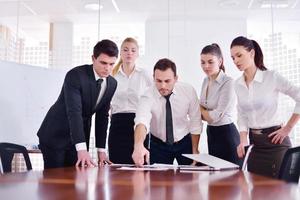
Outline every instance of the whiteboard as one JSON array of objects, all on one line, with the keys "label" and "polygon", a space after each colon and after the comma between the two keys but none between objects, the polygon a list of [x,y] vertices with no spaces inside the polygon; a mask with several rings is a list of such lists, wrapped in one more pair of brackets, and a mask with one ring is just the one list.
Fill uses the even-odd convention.
[{"label": "whiteboard", "polygon": [[38,144],[38,138],[36,134],[46,114],[50,107],[55,102],[59,95],[63,82],[67,70],[50,69],[19,64],[11,62],[0,61],[0,120],[0,142],[8,142],[17,143],[23,145],[34,145]]}]

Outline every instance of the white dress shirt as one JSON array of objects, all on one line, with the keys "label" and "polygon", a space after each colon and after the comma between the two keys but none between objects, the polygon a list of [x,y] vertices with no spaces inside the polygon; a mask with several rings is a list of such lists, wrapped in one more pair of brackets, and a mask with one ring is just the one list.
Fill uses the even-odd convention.
[{"label": "white dress shirt", "polygon": [[200,96],[200,105],[206,108],[212,121],[209,125],[214,126],[219,126],[229,124],[233,122],[233,113],[235,106],[236,100],[236,96],[234,90],[234,82],[232,78],[228,76],[221,70],[218,75],[216,79],[211,81],[209,86],[209,78],[207,77],[204,79]]},{"label": "white dress shirt", "polygon": [[111,105],[111,110],[112,114],[119,113],[135,113],[137,108],[138,102],[141,96],[145,91],[153,82],[153,81],[150,76],[149,76],[145,70],[139,68],[135,68],[133,72],[131,73],[129,77],[123,72],[122,68],[120,68],[119,72],[113,77],[118,81],[118,85],[112,100]]},{"label": "white dress shirt", "polygon": [[[95,106],[99,103],[104,94],[105,91],[107,87],[107,82],[106,78],[102,78],[103,80],[103,82],[101,84],[101,89],[99,94],[97,98],[97,100]],[[84,142],[80,143],[75,144],[76,151],[83,150],[87,150],[86,143]],[[95,81],[96,81],[101,78],[95,71],[93,67],[93,71],[95,76]],[[104,152],[107,151],[103,148],[98,148],[98,151],[100,152]]]},{"label": "white dress shirt", "polygon": [[300,114],[300,88],[293,85],[283,77],[279,74],[273,71],[268,70],[264,71],[257,69],[255,76],[252,82],[250,83],[248,88],[246,84],[243,76],[236,80],[235,86],[235,90],[237,95],[238,101],[238,121],[239,131],[248,131],[248,128],[258,129],[271,127],[282,124],[282,121],[278,109],[278,98],[279,92],[283,93],[293,98],[296,102],[294,113]]},{"label": "white dress shirt", "polygon": [[[174,141],[178,141],[180,140],[189,133],[194,134],[200,134],[202,130],[202,125],[201,116],[199,108],[199,101],[195,89],[191,86],[185,83],[177,82],[173,90],[173,93],[170,97],[170,101],[171,105],[172,113],[174,136]],[[146,126],[147,132],[149,132],[160,139],[165,142],[166,140],[166,100],[158,91],[154,83],[142,96],[139,102],[138,108],[136,114],[135,125],[142,124]]]}]

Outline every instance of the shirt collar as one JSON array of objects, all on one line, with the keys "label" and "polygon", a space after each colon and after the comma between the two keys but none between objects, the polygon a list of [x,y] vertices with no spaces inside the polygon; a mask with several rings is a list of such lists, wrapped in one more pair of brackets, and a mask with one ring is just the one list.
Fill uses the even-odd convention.
[{"label": "shirt collar", "polygon": [[263,71],[262,71],[258,69],[257,69],[254,77],[254,81],[256,81],[261,83],[263,80]]},{"label": "shirt collar", "polygon": [[[130,76],[135,72],[141,72],[142,70],[140,68],[136,67],[134,67],[134,69],[132,73],[131,72]],[[118,72],[116,73],[119,73],[125,76],[127,76],[123,70],[122,66],[120,66],[120,68]]]},{"label": "shirt collar", "polygon": [[[263,71],[262,71],[259,69],[257,69],[255,74],[254,77],[253,81],[260,82],[260,83],[263,82]],[[247,84],[245,82],[245,80],[244,75],[242,75],[238,80],[237,78],[237,83],[243,85]]]},{"label": "shirt collar", "polygon": [[173,89],[172,93],[175,95],[177,94],[178,90],[176,86],[177,84],[177,82],[176,82]]},{"label": "shirt collar", "polygon": [[[160,98],[164,98],[165,97],[161,95],[155,85],[154,83],[153,87],[155,88],[155,92],[156,96]],[[176,90],[177,86],[176,88],[177,83],[178,82],[176,82],[172,91],[172,94],[176,95],[178,90],[177,88]]]},{"label": "shirt collar", "polygon": [[223,82],[225,74],[222,69],[221,71],[220,69],[220,73],[219,71],[217,78],[216,77],[215,81],[220,84]]},{"label": "shirt collar", "polygon": [[238,78],[236,82],[241,85],[245,85],[245,82],[243,74],[242,76]]},{"label": "shirt collar", "polygon": [[106,79],[106,77],[103,77],[103,78],[98,75],[94,69],[94,66],[93,68],[94,76],[96,81],[99,79],[103,79],[104,82]]}]

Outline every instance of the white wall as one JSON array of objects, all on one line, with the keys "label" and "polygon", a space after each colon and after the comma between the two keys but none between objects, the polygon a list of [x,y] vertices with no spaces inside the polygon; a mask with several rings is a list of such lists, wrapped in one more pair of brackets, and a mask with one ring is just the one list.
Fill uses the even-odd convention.
[{"label": "white wall", "polygon": [[54,103],[58,96],[62,85],[64,76],[66,72],[65,70],[58,70],[41,68],[18,64],[10,62],[0,61],[0,113],[1,111],[0,119],[0,142],[10,142],[22,144],[38,144],[38,139],[36,135],[38,129],[46,113],[52,104]]},{"label": "white wall", "polygon": [[[182,80],[190,83],[199,91],[204,75],[200,67],[200,53],[203,47],[212,43],[219,43],[224,55],[226,72],[233,77],[237,77],[241,74],[234,66],[230,56],[230,42],[236,37],[240,35],[246,35],[247,31],[247,21],[239,18],[235,20],[230,19],[217,20],[199,20],[171,21],[169,26],[167,20],[148,20],[146,23],[146,33],[145,56],[140,59],[144,66],[146,66],[151,72],[156,61],[161,58],[167,57],[173,60],[176,64],[178,69],[178,73]],[[170,27],[169,32],[169,40],[168,37],[168,26]]]}]

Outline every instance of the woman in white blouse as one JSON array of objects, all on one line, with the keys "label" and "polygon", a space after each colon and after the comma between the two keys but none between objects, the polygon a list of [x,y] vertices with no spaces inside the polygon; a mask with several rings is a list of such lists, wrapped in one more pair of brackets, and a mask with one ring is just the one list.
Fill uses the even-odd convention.
[{"label": "woman in white blouse", "polygon": [[236,149],[239,143],[239,134],[237,129],[233,122],[232,116],[235,104],[234,83],[233,79],[225,74],[225,70],[224,66],[222,53],[220,48],[216,43],[203,47],[201,54],[201,67],[207,76],[203,81],[200,100],[202,119],[208,123],[207,128],[208,152],[212,155],[237,164],[241,164],[237,154]]},{"label": "woman in white blouse", "polygon": [[[243,71],[243,75],[235,82],[235,89],[238,100],[238,125],[240,133],[240,143],[237,149],[239,157],[243,157],[245,154],[244,146],[247,145],[247,137],[249,131],[249,137],[250,143],[254,145],[248,160],[248,170],[259,174],[278,178],[278,174],[284,154],[291,145],[290,140],[288,136],[292,129],[300,118],[300,88],[293,85],[287,80],[279,74],[274,71],[268,70],[264,65],[263,58],[263,54],[259,45],[256,41],[241,36],[234,39],[231,44],[231,56],[234,63],[240,71]],[[278,97],[279,93],[283,93],[293,98],[296,102],[294,112],[291,117],[285,125],[282,123],[278,109]]]},{"label": "woman in white blouse", "polygon": [[122,43],[120,53],[120,59],[119,61],[113,70],[113,75],[118,83],[117,88],[111,103],[111,111],[112,115],[108,141],[109,153],[109,159],[114,163],[133,164],[132,156],[134,141],[134,120],[137,107],[140,96],[142,95],[147,87],[151,85],[152,81],[149,75],[143,69],[136,67],[136,60],[139,54],[138,53],[139,49],[137,41],[133,38],[128,37]]}]

